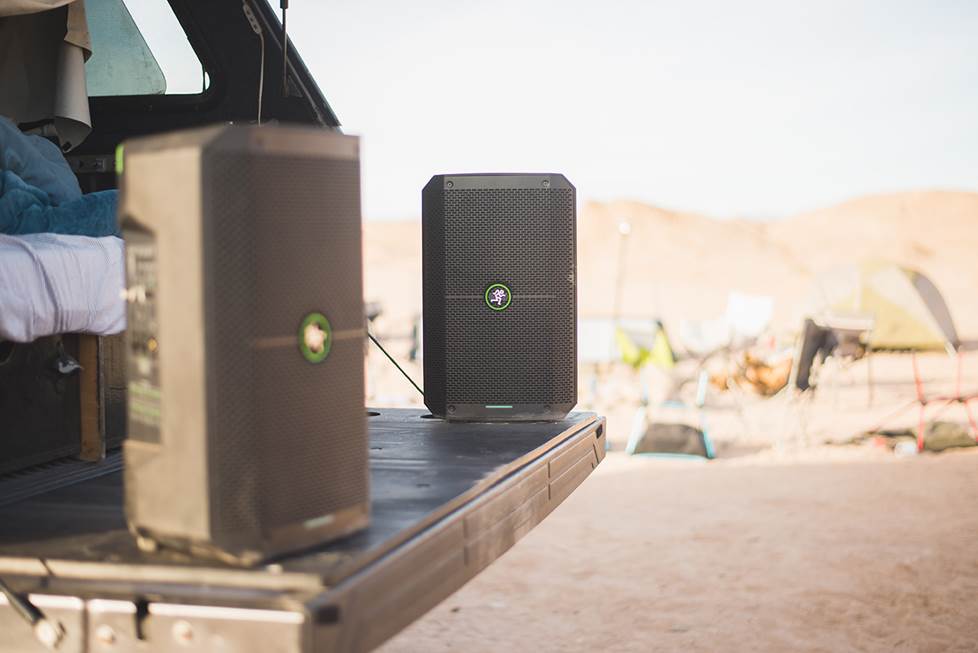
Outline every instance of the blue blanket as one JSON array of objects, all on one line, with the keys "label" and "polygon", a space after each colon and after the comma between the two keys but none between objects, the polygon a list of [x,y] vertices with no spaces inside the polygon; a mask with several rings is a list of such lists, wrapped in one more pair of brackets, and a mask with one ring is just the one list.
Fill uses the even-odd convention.
[{"label": "blue blanket", "polygon": [[113,190],[82,195],[76,179],[67,162],[56,146],[42,137],[24,134],[8,119],[0,117],[0,233],[14,235],[46,232],[60,234],[98,237],[119,235],[116,216],[117,191]]}]

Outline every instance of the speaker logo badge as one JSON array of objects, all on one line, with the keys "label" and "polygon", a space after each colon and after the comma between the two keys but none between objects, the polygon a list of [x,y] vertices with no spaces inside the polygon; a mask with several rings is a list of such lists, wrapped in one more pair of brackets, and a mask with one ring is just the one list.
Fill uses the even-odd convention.
[{"label": "speaker logo badge", "polygon": [[502,311],[509,307],[512,297],[510,288],[504,284],[500,283],[494,283],[487,288],[485,294],[485,300],[487,305],[494,311]]},{"label": "speaker logo badge", "polygon": [[307,315],[301,322],[298,335],[299,349],[305,359],[314,364],[322,362],[328,356],[332,342],[332,331],[330,323],[322,313],[314,312]]}]

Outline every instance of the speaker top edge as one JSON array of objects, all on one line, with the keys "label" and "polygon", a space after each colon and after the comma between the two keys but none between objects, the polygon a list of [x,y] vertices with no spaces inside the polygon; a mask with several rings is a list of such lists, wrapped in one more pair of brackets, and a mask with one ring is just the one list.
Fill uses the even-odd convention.
[{"label": "speaker top edge", "polygon": [[295,124],[260,125],[223,123],[203,127],[136,137],[126,141],[125,146],[127,154],[159,151],[191,147],[209,150],[251,151],[297,155],[305,154],[343,159],[357,159],[359,155],[359,138],[326,128]]},{"label": "speaker top edge", "polygon": [[488,189],[526,189],[549,188],[577,190],[562,173],[464,173],[462,174],[441,174],[433,176],[425,188],[440,188],[445,190]]}]

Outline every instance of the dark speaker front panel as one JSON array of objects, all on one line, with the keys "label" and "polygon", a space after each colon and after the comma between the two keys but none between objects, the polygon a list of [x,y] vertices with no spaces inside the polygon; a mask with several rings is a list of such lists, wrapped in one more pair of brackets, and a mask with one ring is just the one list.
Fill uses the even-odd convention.
[{"label": "dark speaker front panel", "polygon": [[[363,387],[363,328],[361,236],[358,161],[226,152],[204,155],[209,265],[207,344],[212,402],[209,407],[210,459],[213,494],[220,509],[214,517],[216,530],[224,532],[271,531],[367,502],[367,457]],[[310,363],[298,349],[300,325],[306,314],[323,313],[333,330],[329,355],[320,363]]]},{"label": "dark speaker front panel", "polygon": [[[522,406],[531,418],[534,410],[545,416],[548,407],[568,409],[576,403],[576,237],[575,190],[565,181],[544,187],[554,176],[519,176],[509,188],[503,175],[487,178],[493,187],[480,188],[475,178],[448,177],[438,179],[440,202],[429,202],[430,188],[425,201],[425,266],[429,276],[440,279],[440,285],[425,280],[425,321],[426,393],[431,394],[429,409],[449,417],[475,417],[514,416]],[[493,310],[486,301],[486,290],[499,283],[510,290],[509,304],[502,310]],[[444,341],[444,350],[432,345],[429,329]],[[442,238],[441,248],[431,245],[427,239]],[[456,180],[450,189],[446,180]],[[436,255],[427,260],[432,249]],[[437,371],[429,378],[429,369]]]}]

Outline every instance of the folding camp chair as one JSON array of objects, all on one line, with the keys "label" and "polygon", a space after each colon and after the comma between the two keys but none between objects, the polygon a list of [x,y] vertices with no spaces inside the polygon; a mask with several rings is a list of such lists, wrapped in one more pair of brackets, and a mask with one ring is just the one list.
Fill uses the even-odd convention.
[{"label": "folding camp chair", "polygon": [[931,415],[934,420],[949,407],[955,404],[961,404],[964,408],[969,426],[969,433],[978,445],[978,424],[971,406],[971,401],[978,401],[978,390],[965,393],[962,389],[962,378],[964,353],[959,349],[953,351],[951,355],[955,360],[955,389],[953,395],[943,395],[927,396],[916,352],[912,352],[912,365],[916,396],[883,419],[866,432],[877,432],[887,423],[905,413],[914,406],[918,406],[917,450],[922,451],[925,445],[927,411],[931,405],[938,405],[938,411]]},{"label": "folding camp chair", "polygon": [[978,445],[978,423],[972,410],[970,402],[978,400],[978,391],[963,395],[961,386],[962,380],[963,361],[964,357],[962,351],[956,351],[954,355],[956,368],[954,394],[947,396],[936,396],[928,397],[924,389],[923,377],[920,373],[916,352],[912,353],[912,361],[916,394],[916,402],[919,406],[918,413],[918,423],[917,446],[919,452],[923,450],[925,442],[926,411],[930,404],[937,404],[940,408],[934,416],[935,418],[950,406],[959,403],[963,405],[969,424],[971,436]]},{"label": "folding camp chair", "polygon": [[[632,428],[626,448],[626,453],[630,455],[656,457],[710,459],[715,458],[715,451],[707,426],[704,408],[709,376],[704,369],[699,376],[695,404],[696,420],[680,419],[657,421],[648,419],[647,389],[643,387],[643,402],[633,418]],[[662,412],[686,412],[689,407],[679,401],[668,401],[656,407]]]}]

